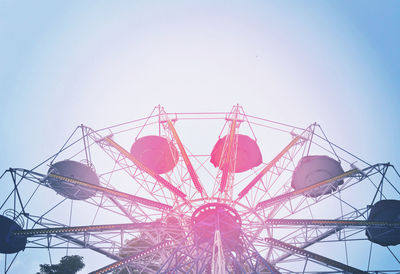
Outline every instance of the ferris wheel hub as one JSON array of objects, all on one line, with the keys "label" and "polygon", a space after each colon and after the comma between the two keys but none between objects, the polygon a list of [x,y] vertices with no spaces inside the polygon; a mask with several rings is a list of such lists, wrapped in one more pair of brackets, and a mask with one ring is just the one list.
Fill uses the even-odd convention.
[{"label": "ferris wheel hub", "polygon": [[219,231],[221,236],[222,244],[224,248],[232,250],[240,243],[239,238],[241,231],[241,219],[238,213],[234,208],[222,203],[208,203],[195,210],[192,216],[191,221],[197,245],[208,244],[212,245],[214,238],[215,232]]}]

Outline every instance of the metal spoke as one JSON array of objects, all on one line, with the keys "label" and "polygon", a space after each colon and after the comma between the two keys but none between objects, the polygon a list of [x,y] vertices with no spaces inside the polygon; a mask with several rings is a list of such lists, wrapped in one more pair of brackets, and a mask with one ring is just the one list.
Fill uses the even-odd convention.
[{"label": "metal spoke", "polygon": [[347,272],[354,273],[368,273],[366,272],[358,269],[339,262],[323,256],[317,254],[306,250],[301,248],[296,247],[275,239],[270,238],[266,238],[266,242],[271,244],[275,247],[283,248],[284,249],[295,253],[320,262]]}]

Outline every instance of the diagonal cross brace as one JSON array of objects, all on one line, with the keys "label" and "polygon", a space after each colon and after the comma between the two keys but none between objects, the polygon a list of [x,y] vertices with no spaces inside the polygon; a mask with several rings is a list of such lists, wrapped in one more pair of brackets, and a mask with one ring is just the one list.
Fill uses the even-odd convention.
[{"label": "diagonal cross brace", "polygon": [[266,238],[265,240],[269,243],[276,247],[278,247],[295,253],[320,262],[339,269],[348,272],[358,274],[360,274],[369,273],[356,268],[355,268],[334,260],[323,256],[292,245],[286,243],[272,238]]}]

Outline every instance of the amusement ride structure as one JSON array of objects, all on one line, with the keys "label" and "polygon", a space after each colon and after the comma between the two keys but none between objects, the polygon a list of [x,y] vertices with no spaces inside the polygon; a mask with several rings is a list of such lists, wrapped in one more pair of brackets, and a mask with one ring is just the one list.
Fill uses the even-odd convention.
[{"label": "amusement ride structure", "polygon": [[37,248],[50,253],[56,249],[86,249],[110,258],[112,263],[100,267],[91,273],[370,273],[396,272],[400,271],[400,175],[390,163],[370,164],[331,142],[317,123],[303,128],[248,115],[238,104],[229,112],[207,113],[168,113],[158,105],[148,117],[96,130],[84,125],[79,125],[62,147],[52,156],[32,169],[10,168],[1,175],[0,226],[0,253],[4,253],[4,273],[12,273],[14,259],[20,254],[28,253]]}]

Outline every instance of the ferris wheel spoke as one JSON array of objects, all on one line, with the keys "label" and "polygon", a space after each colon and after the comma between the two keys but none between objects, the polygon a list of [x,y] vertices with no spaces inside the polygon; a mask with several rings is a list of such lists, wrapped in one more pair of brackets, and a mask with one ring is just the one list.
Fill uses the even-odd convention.
[{"label": "ferris wheel spoke", "polygon": [[119,260],[120,258],[119,256],[112,253],[108,251],[108,249],[101,248],[89,243],[88,242],[84,240],[80,240],[73,237],[69,235],[59,235],[58,237],[73,243],[83,248],[87,248],[92,250],[96,252],[104,255],[108,257],[109,258],[116,260]]},{"label": "ferris wheel spoke", "polygon": [[316,261],[341,270],[352,273],[369,273],[350,266],[334,260],[326,257],[295,246],[272,238],[268,238],[267,237],[266,242],[270,244],[274,247],[280,248],[297,254]]},{"label": "ferris wheel spoke", "polygon": [[[315,200],[310,206],[299,206],[307,200],[307,196],[304,196],[298,204],[296,205],[294,198],[304,194],[311,190],[334,182],[347,177],[349,178],[347,183],[344,184],[341,189],[343,190],[348,188],[366,179],[369,179],[377,174],[382,174],[382,170],[389,164],[375,164],[367,167],[361,170],[356,167],[353,169],[326,180],[310,186],[280,195],[264,201],[260,202],[256,205],[256,210],[262,210],[270,207],[274,207],[274,210],[265,218],[266,220],[272,218],[273,214],[273,211],[277,211],[278,209],[282,209],[287,206],[287,202],[289,202],[292,209],[289,212],[289,214],[293,214],[300,211],[310,207],[312,205],[314,205],[321,201],[329,198],[330,197],[336,197],[334,193],[325,196]],[[339,201],[347,204],[345,201],[341,200]],[[293,201],[295,203],[292,205]],[[352,180],[355,179],[356,181]]]},{"label": "ferris wheel spoke", "polygon": [[181,153],[183,159],[188,170],[193,183],[198,192],[202,195],[204,194],[204,190],[193,167],[191,162],[181,141],[175,128],[172,123],[170,119],[166,116],[167,118],[167,123],[168,127],[172,134],[176,142]]},{"label": "ferris wheel spoke", "polygon": [[155,179],[158,182],[173,193],[178,196],[185,200],[186,194],[185,194],[169,182],[146,166],[133,156],[127,151],[117,143],[109,137],[105,137],[101,140],[104,140],[109,145],[115,149],[124,157],[132,161],[137,167],[145,172]]},{"label": "ferris wheel spoke", "polygon": [[135,263],[135,261],[146,256],[156,252],[162,249],[170,247],[173,245],[173,241],[165,241],[158,244],[152,246],[143,251],[113,263],[106,266],[90,273],[91,274],[99,274],[108,273],[125,266],[132,263]]},{"label": "ferris wheel spoke", "polygon": [[241,235],[244,243],[246,247],[246,251],[249,255],[245,258],[243,258],[247,261],[252,260],[250,259],[255,259],[255,264],[250,262],[248,262],[248,265],[255,265],[255,269],[254,270],[256,271],[258,267],[257,265],[261,265],[264,269],[268,271],[268,273],[275,274],[280,274],[281,272],[277,270],[275,266],[266,260],[259,252],[255,247],[253,243],[254,243],[254,241],[250,239],[245,235]]},{"label": "ferris wheel spoke", "polygon": [[[274,224],[280,222],[273,219],[264,222],[267,228],[273,228],[274,232],[280,229],[286,230],[284,229],[290,228],[291,232],[280,238],[279,240],[289,244],[294,244],[298,247],[304,249],[313,245],[321,242],[330,237],[329,242],[339,242],[347,239],[341,235],[339,233],[347,227],[353,230],[356,234],[364,230],[364,226],[346,226],[342,224],[338,225],[306,225],[308,219],[302,219],[298,220],[301,222],[305,221],[304,224],[295,224],[289,225],[281,224],[283,225]],[[364,212],[360,212],[358,209],[341,217],[343,221],[350,221],[359,219],[364,217]],[[290,252],[275,258],[272,262],[274,264],[284,261],[296,253]],[[286,219],[290,222],[296,219]],[[337,234],[335,238],[330,236]],[[311,221],[317,220],[319,219],[312,219]],[[331,222],[335,220],[327,220]],[[366,239],[358,239],[362,241]]]},{"label": "ferris wheel spoke", "polygon": [[269,219],[265,221],[266,226],[267,225],[302,226],[307,226],[311,225],[318,226],[325,226],[346,227],[377,227],[396,228],[400,228],[400,222],[378,221],[356,220],[340,220],[318,219]]},{"label": "ferris wheel spoke", "polygon": [[[80,187],[78,188],[89,189],[101,194],[92,198],[84,201],[90,204],[93,204],[101,208],[114,212],[110,205],[104,206],[105,200],[101,197],[105,196],[108,199],[123,212],[124,215],[137,224],[138,220],[131,215],[130,211],[135,208],[144,206],[153,210],[156,210],[160,212],[170,211],[172,207],[168,205],[148,199],[123,192],[113,189],[91,184],[72,178],[51,173],[46,175],[42,174],[41,173],[23,169],[10,169],[10,172],[13,172],[15,176],[20,176],[28,181],[35,182],[40,186],[44,186],[48,188],[52,188],[48,181],[49,178],[60,180],[59,182],[68,185],[75,185]],[[124,201],[124,206],[117,201]],[[26,207],[31,197],[24,206]]]},{"label": "ferris wheel spoke", "polygon": [[39,235],[48,234],[56,234],[54,235],[61,234],[69,233],[92,232],[97,232],[119,230],[129,230],[151,228],[160,227],[162,223],[158,222],[149,222],[145,223],[137,223],[115,224],[99,225],[83,226],[61,227],[42,228],[36,229],[27,229],[16,231],[12,234],[15,236],[20,236],[31,237]]},{"label": "ferris wheel spoke", "polygon": [[[27,237],[28,239],[26,248],[45,248],[49,250],[54,249],[58,249],[73,248],[68,244],[72,243],[79,248],[83,248],[92,250],[96,252],[104,255],[114,260],[118,260],[120,259],[119,255],[115,253],[115,247],[121,246],[121,243],[117,240],[121,238],[120,232],[109,232],[112,233],[109,237],[104,237],[107,236],[103,233],[110,233],[108,232],[100,232],[96,233],[95,231],[91,232],[73,232],[63,233],[43,234],[39,234],[27,236],[14,236],[19,238],[23,237]],[[48,226],[46,229],[51,230]],[[27,232],[30,230],[26,230],[23,232]],[[125,234],[125,230],[120,230],[123,231]]]},{"label": "ferris wheel spoke", "polygon": [[85,182],[72,178],[55,174],[49,174],[46,176],[58,179],[62,181],[63,181],[75,184],[82,186],[86,188],[98,191],[107,195],[112,195],[110,196],[122,198],[135,202],[152,207],[153,207],[164,210],[168,210],[172,208],[171,206],[158,202],[153,201],[148,199],[133,195],[123,192],[118,191],[113,189],[95,185]]},{"label": "ferris wheel spoke", "polygon": [[228,144],[227,143],[228,146],[224,156],[222,159],[223,163],[222,164],[222,175],[220,185],[220,192],[223,193],[225,189],[228,178],[229,173],[231,172],[232,166],[232,151],[235,140],[235,134],[237,121],[237,113],[235,113],[235,115],[233,119],[232,120],[230,127],[229,139],[227,140]]},{"label": "ferris wheel spoke", "polygon": [[[41,216],[33,216],[29,215],[27,219],[32,220],[32,229],[25,229],[15,230],[11,232],[10,237],[15,237],[15,239],[28,239],[28,244],[27,248],[49,248],[47,249],[71,248],[68,243],[72,243],[80,248],[90,249],[98,253],[105,255],[110,258],[116,260],[120,260],[120,247],[124,244],[123,240],[139,233],[160,233],[164,225],[158,221],[154,222],[130,223],[81,226],[66,226],[63,224],[54,222]],[[37,225],[44,227],[42,228],[33,228]]]},{"label": "ferris wheel spoke", "polygon": [[[88,131],[88,135],[113,161],[132,178],[134,179],[137,184],[153,198],[158,201],[162,200],[168,203],[173,203],[176,199],[171,195],[176,195],[186,201],[185,194],[166,180],[142,163],[117,143],[110,138],[114,134],[104,137],[89,127],[86,127]],[[147,174],[157,182],[152,182],[143,176]],[[143,178],[139,178],[137,171],[142,171]],[[169,191],[168,196],[164,191]]]},{"label": "ferris wheel spoke", "polygon": [[292,147],[300,140],[300,136],[296,136],[276,157],[271,161],[269,163],[266,167],[261,170],[261,171],[238,195],[238,199],[236,200],[239,200],[245,196],[250,190],[266,173],[270,171],[273,166],[281,159],[283,155],[287,153],[291,147]]},{"label": "ferris wheel spoke", "polygon": [[[235,133],[244,119],[240,119],[244,114],[239,105],[235,105],[232,109],[230,113],[228,113],[225,119],[227,121],[224,126],[223,129],[229,124],[228,134],[217,142],[211,154],[211,161],[216,168],[218,166],[219,170],[216,181],[219,182],[219,187],[215,184],[212,194],[214,196],[219,195],[220,198],[222,194],[225,199],[232,199],[234,183],[234,175],[237,170],[237,165],[239,145],[239,134]],[[261,162],[261,155],[260,157],[260,164]]]},{"label": "ferris wheel spoke", "polygon": [[[336,193],[342,192],[352,187],[362,181],[368,179],[377,192],[381,190],[375,185],[371,179],[376,175],[381,176],[381,181],[386,178],[382,174],[382,172],[389,164],[375,164],[361,170],[359,170],[359,174],[347,177],[348,178],[341,188],[336,192],[328,193],[312,200],[310,204],[308,196],[303,194],[300,199],[293,199],[297,197],[297,196],[290,197],[286,200],[284,199],[280,201],[271,201],[274,203],[265,205],[262,209],[266,209],[273,206],[273,209],[263,213],[267,213],[264,218],[266,220],[273,218],[274,214],[279,211],[280,212],[286,212],[281,218],[286,218],[294,214],[304,210],[309,209],[313,207],[317,204],[323,201],[328,199],[333,198],[337,199],[341,204],[353,209],[359,215],[358,209],[349,203],[349,202],[337,197]],[[355,219],[355,217],[353,216],[350,218]],[[263,202],[270,201],[267,200]]]},{"label": "ferris wheel spoke", "polygon": [[290,192],[283,194],[267,200],[260,202],[256,205],[256,209],[259,210],[276,205],[277,204],[285,202],[309,191],[328,184],[333,183],[344,178],[360,173],[359,169],[355,168],[341,174],[315,184],[310,186],[306,187]]},{"label": "ferris wheel spoke", "polygon": [[171,273],[180,272],[189,273],[193,272],[200,273],[206,270],[207,265],[211,264],[211,254],[212,244],[211,242],[204,246],[204,244],[201,248],[195,243],[187,240],[195,236],[194,235],[192,229],[187,235],[175,243],[173,248],[170,254],[163,264],[160,266],[159,273]]},{"label": "ferris wheel spoke", "polygon": [[[336,227],[331,229],[330,229],[322,233],[317,236],[310,239],[305,243],[300,246],[300,248],[304,249],[327,238],[339,232],[345,228],[343,227]],[[274,260],[273,261],[272,263],[276,264],[285,260],[294,254],[294,252],[290,252],[286,254],[279,257]]]},{"label": "ferris wheel spoke", "polygon": [[[312,128],[316,125],[311,125],[303,130],[301,134],[295,136],[289,144],[277,155],[258,173],[250,183],[239,192],[236,202],[243,198],[261,179],[263,177],[269,173],[271,174],[270,182],[273,183],[277,181],[281,174],[287,167],[292,160],[306,143],[310,141],[313,133],[313,129]],[[289,159],[289,162],[284,160]]]},{"label": "ferris wheel spoke", "polygon": [[[47,228],[21,230],[19,231],[15,231],[15,237],[25,237],[29,239],[27,248],[37,248],[58,249],[73,248],[71,249],[82,248],[89,249],[106,256],[114,260],[121,260],[121,247],[125,244],[124,240],[140,233],[161,233],[163,225],[159,222],[117,224],[105,225],[80,226],[76,227],[49,227],[46,221],[45,223],[40,222]],[[75,247],[69,245],[74,243]]]}]

